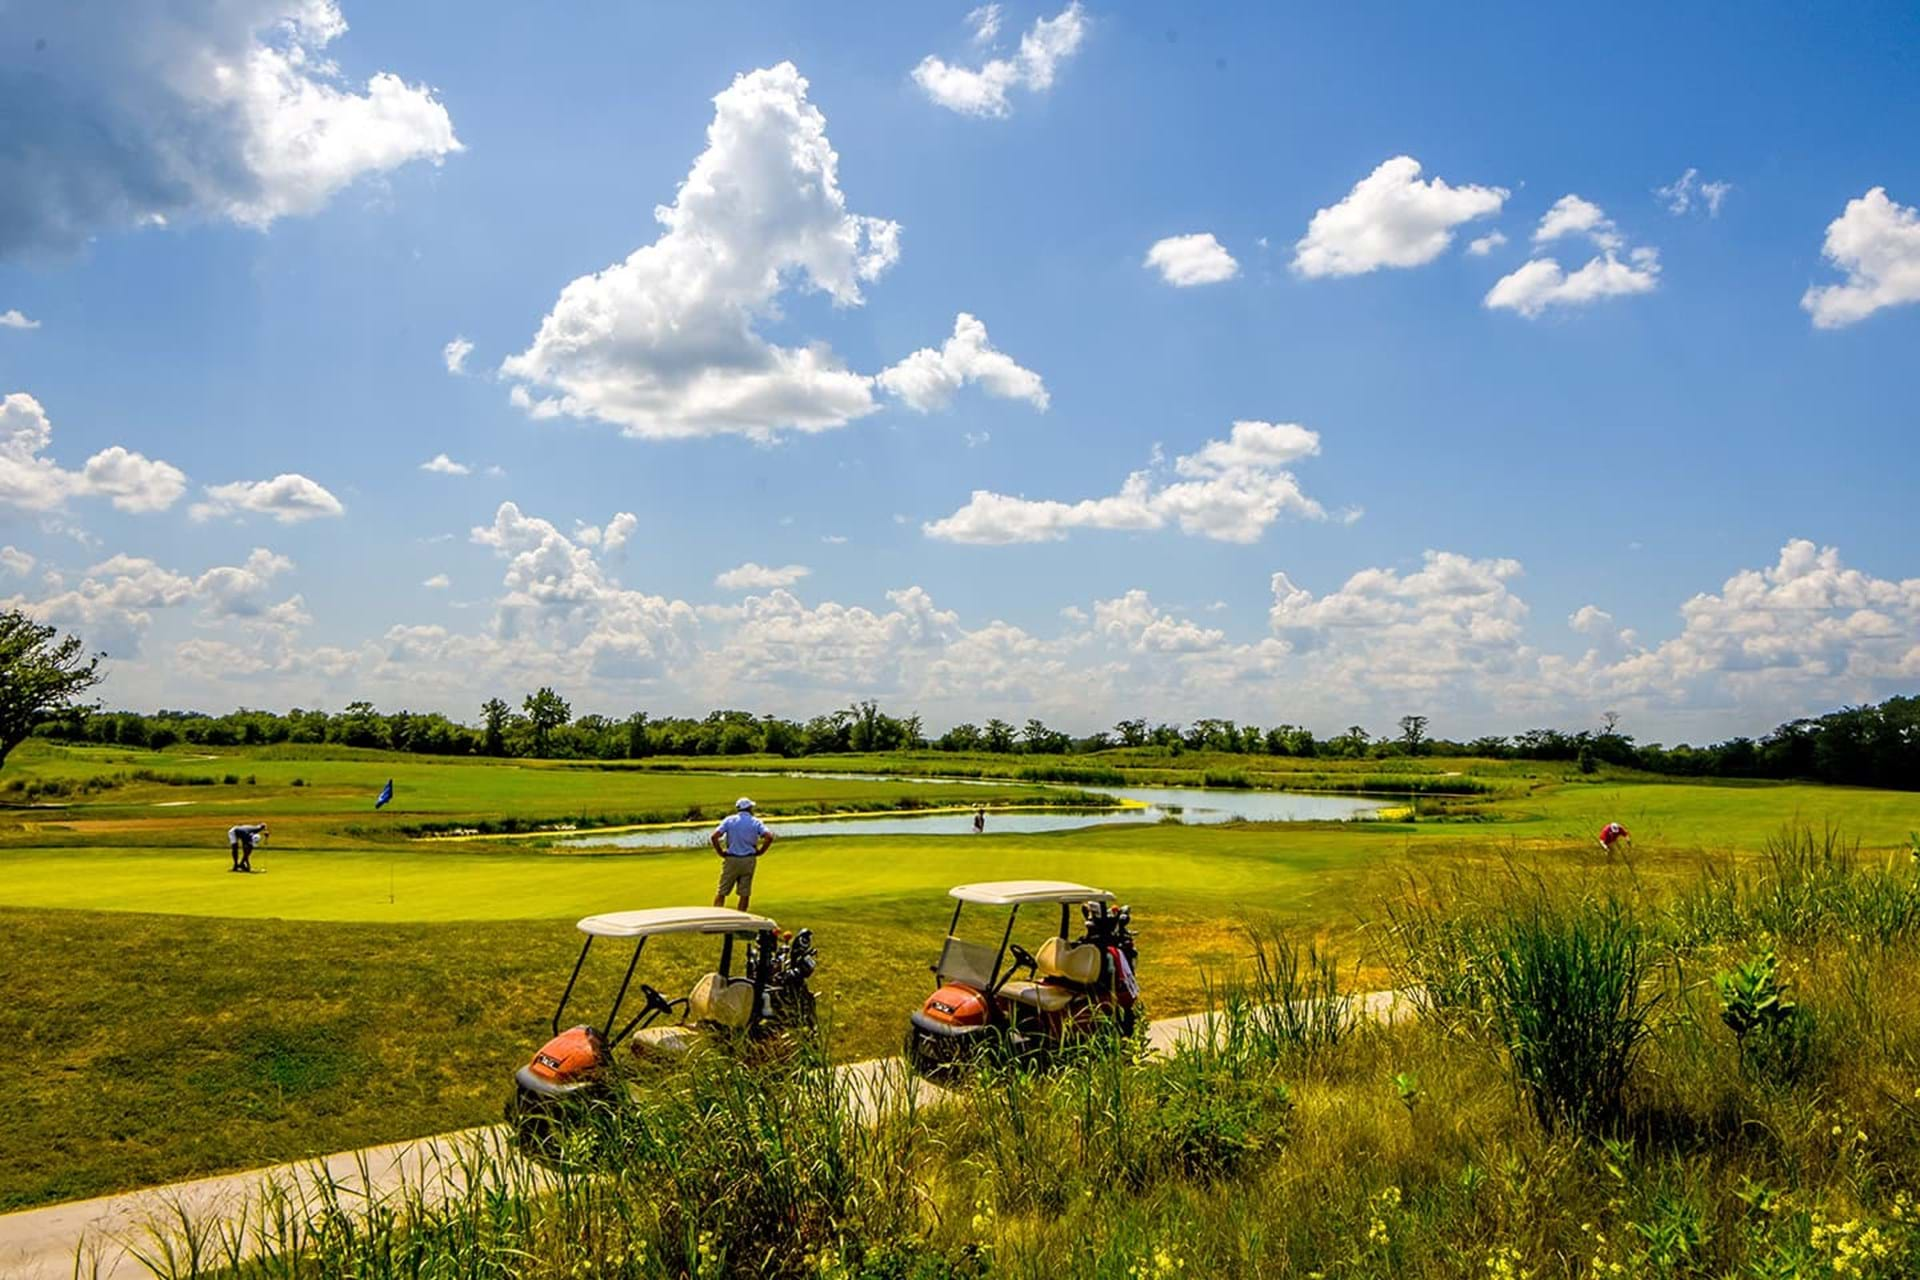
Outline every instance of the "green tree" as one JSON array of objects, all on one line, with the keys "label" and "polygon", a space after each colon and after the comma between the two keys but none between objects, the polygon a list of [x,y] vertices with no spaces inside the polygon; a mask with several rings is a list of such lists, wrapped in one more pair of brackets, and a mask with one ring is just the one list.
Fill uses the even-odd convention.
[{"label": "green tree", "polygon": [[1015,742],[1013,726],[997,717],[988,721],[984,728],[982,736],[982,745],[986,751],[998,753],[1011,753],[1014,749]]},{"label": "green tree", "polygon": [[1407,715],[1400,718],[1401,742],[1408,755],[1421,755],[1427,737],[1426,730],[1430,719],[1424,715]]},{"label": "green tree", "polygon": [[58,636],[57,628],[38,623],[18,610],[0,611],[0,764],[39,724],[78,708],[77,699],[102,680],[99,663],[104,654],[84,655],[78,636]]},{"label": "green tree", "polygon": [[512,713],[508,704],[496,697],[488,700],[482,705],[483,729],[482,754],[497,757],[505,754],[505,730]]},{"label": "green tree", "polygon": [[1143,719],[1124,719],[1113,725],[1113,733],[1123,747],[1139,747],[1145,745],[1148,735],[1147,722]]},{"label": "green tree", "polygon": [[542,757],[547,755],[552,731],[568,723],[571,717],[570,705],[548,686],[544,686],[524,699],[522,708],[533,730],[535,755]]},{"label": "green tree", "polygon": [[627,721],[627,754],[629,758],[639,759],[650,756],[653,751],[651,739],[648,730],[648,717],[646,712],[636,712]]}]

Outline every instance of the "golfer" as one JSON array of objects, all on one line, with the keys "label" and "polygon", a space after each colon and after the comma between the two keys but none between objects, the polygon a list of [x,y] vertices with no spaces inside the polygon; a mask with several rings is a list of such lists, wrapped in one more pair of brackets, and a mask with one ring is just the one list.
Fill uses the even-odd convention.
[{"label": "golfer", "polygon": [[230,872],[252,872],[250,860],[255,843],[265,843],[269,830],[265,823],[237,825],[229,829],[228,834],[232,864]]},{"label": "golfer", "polygon": [[1603,849],[1610,854],[1614,851],[1617,842],[1624,841],[1629,852],[1632,847],[1632,839],[1626,828],[1618,822],[1611,822],[1599,831],[1598,839]]},{"label": "golfer", "polygon": [[713,906],[723,907],[729,891],[737,890],[739,910],[746,911],[749,905],[753,880],[759,859],[774,841],[776,836],[755,814],[755,804],[750,798],[742,797],[736,801],[735,812],[719,823],[710,836],[710,845],[723,861]]},{"label": "golfer", "polygon": [[972,823],[973,832],[977,835],[985,832],[985,814],[983,806],[976,806],[973,814]]}]

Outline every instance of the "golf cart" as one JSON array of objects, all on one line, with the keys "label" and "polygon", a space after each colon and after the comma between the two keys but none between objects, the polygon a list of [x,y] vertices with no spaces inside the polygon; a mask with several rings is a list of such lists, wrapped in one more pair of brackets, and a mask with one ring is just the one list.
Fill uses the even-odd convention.
[{"label": "golf cart", "polygon": [[[1063,881],[1021,880],[958,885],[949,891],[956,904],[940,960],[932,966],[937,988],[912,1016],[906,1047],[908,1061],[922,1074],[934,1074],[988,1048],[1002,1048],[1019,1057],[1042,1057],[1067,1039],[1105,1029],[1131,1035],[1138,989],[1133,970],[1137,959],[1129,912],[1109,891]],[[961,919],[968,906],[1009,909],[997,946],[962,938]],[[1012,939],[1023,906],[1040,912],[1054,931],[1033,953]],[[1070,931],[1076,910],[1082,924],[1077,939]]]},{"label": "golf cart", "polygon": [[[787,936],[771,918],[724,908],[680,907],[605,913],[584,918],[576,925],[586,939],[551,1021],[553,1036],[518,1072],[507,1115],[526,1137],[529,1124],[540,1125],[564,1104],[608,1088],[613,1046],[626,1042],[634,1054],[686,1049],[701,1037],[760,1039],[814,1024],[814,999],[807,982],[818,964],[810,929]],[[624,1024],[619,1019],[648,939],[673,934],[719,935],[718,967],[698,979],[686,996],[672,999],[645,982],[638,984],[643,1004]],[[603,1023],[562,1027],[562,1021],[596,938],[632,942],[634,947]]]}]

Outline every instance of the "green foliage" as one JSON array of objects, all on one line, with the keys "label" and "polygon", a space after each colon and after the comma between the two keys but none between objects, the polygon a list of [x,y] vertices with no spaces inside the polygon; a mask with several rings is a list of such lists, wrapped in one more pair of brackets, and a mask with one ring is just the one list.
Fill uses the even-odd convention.
[{"label": "green foliage", "polygon": [[1492,1023],[1508,1053],[1514,1076],[1542,1125],[1551,1128],[1564,1124],[1585,1135],[1615,1130],[1624,1115],[1626,1089],[1635,1063],[1650,1032],[1649,1017],[1659,997],[1646,992],[1650,955],[1642,927],[1616,900],[1564,908],[1539,900],[1498,919],[1490,938],[1493,962],[1490,988]]},{"label": "green foliage", "polygon": [[1813,1040],[1811,1015],[1788,996],[1787,986],[1778,977],[1778,960],[1772,951],[1714,974],[1713,982],[1722,1002],[1722,1020],[1735,1035],[1743,1067],[1758,1077],[1776,1083],[1791,1083],[1803,1074],[1808,1064]]},{"label": "green foliage", "polygon": [[85,656],[78,636],[60,636],[56,627],[38,623],[18,609],[0,610],[0,763],[40,725],[60,715],[78,713],[78,699],[105,678],[98,665],[103,655]]}]

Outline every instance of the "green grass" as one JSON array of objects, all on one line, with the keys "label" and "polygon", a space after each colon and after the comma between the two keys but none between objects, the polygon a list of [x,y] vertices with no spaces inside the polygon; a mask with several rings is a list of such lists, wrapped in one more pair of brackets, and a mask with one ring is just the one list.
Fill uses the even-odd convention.
[{"label": "green grass", "polygon": [[[1812,1050],[1792,1082],[1758,1077],[1724,1022],[1712,975],[1748,952],[1744,940],[1698,938],[1674,892],[1621,865],[1584,879],[1489,876],[1462,897],[1441,886],[1418,891],[1438,919],[1477,919],[1496,940],[1554,921],[1546,951],[1607,951],[1607,938],[1640,937],[1663,955],[1634,985],[1649,1014],[1628,1060],[1573,1054],[1556,1063],[1577,1096],[1584,1081],[1619,1086],[1616,1105],[1591,1128],[1537,1113],[1525,1087],[1538,1079],[1503,1019],[1338,1023],[1338,998],[1297,945],[1267,943],[1266,981],[1220,989],[1221,1034],[1154,1063],[1093,1043],[1044,1073],[982,1069],[947,1109],[897,1109],[863,1123],[818,1056],[752,1072],[715,1053],[606,1108],[550,1174],[481,1153],[399,1191],[370,1216],[354,1198],[322,1191],[268,1206],[251,1225],[198,1223],[215,1258],[251,1229],[267,1254],[238,1268],[239,1277],[482,1275],[592,1275],[634,1280],[692,1276],[957,1277],[1077,1275],[1125,1280],[1281,1276],[1371,1280],[1796,1279],[1824,1276],[1901,1280],[1920,1274],[1920,927],[1868,941],[1826,931],[1892,892],[1920,897],[1920,871],[1907,859],[1821,875],[1813,942],[1788,945],[1780,973],[1803,1008]],[[1776,899],[1769,877],[1803,878],[1802,854],[1780,847],[1748,877],[1714,872],[1692,889],[1729,904],[1729,920],[1763,919]],[[1498,995],[1537,1025],[1567,1017],[1559,982],[1527,983]],[[1263,1025],[1258,1009],[1304,992],[1326,1013],[1297,1032]]]},{"label": "green grass", "polygon": [[[610,770],[533,762],[450,761],[304,749],[161,754],[31,743],[10,759],[0,781],[128,777],[124,784],[25,807],[0,799],[0,961],[15,997],[0,1003],[1,1088],[30,1100],[0,1132],[0,1207],[17,1207],[481,1123],[494,1117],[511,1072],[537,1045],[578,941],[571,922],[592,911],[710,900],[716,864],[705,852],[580,854],[535,841],[421,842],[400,838],[406,824],[724,809],[744,789],[772,815],[947,801],[1006,803],[1036,794],[1033,783],[968,788],[839,778],[719,778],[700,761]],[[955,882],[1040,874],[1110,886],[1135,906],[1151,1015],[1200,1008],[1207,981],[1248,958],[1245,926],[1287,925],[1326,946],[1349,984],[1384,985],[1376,908],[1409,874],[1481,876],[1513,864],[1579,884],[1605,868],[1591,833],[1614,817],[1634,829],[1637,873],[1648,887],[1687,883],[1705,863],[1745,862],[1784,821],[1839,822],[1863,839],[1863,861],[1900,843],[1920,822],[1920,795],[1803,786],[1672,784],[1608,775],[1589,781],[1499,764],[1482,772],[1498,793],[1469,800],[1473,821],[1434,820],[1429,798],[1415,823],[1112,827],[1042,836],[832,837],[781,842],[763,866],[754,906],[790,926],[816,929],[824,960],[816,983],[843,1059],[891,1052],[925,988]],[[226,874],[225,827],[258,816],[275,826],[253,878]],[[659,950],[661,988],[692,981],[707,957]],[[173,786],[130,778],[140,769],[186,777],[255,776],[255,784]],[[393,776],[400,811],[371,812],[372,794]],[[884,769],[886,757],[798,762]],[[1364,760],[1346,772],[1361,778],[1384,763]]]}]

